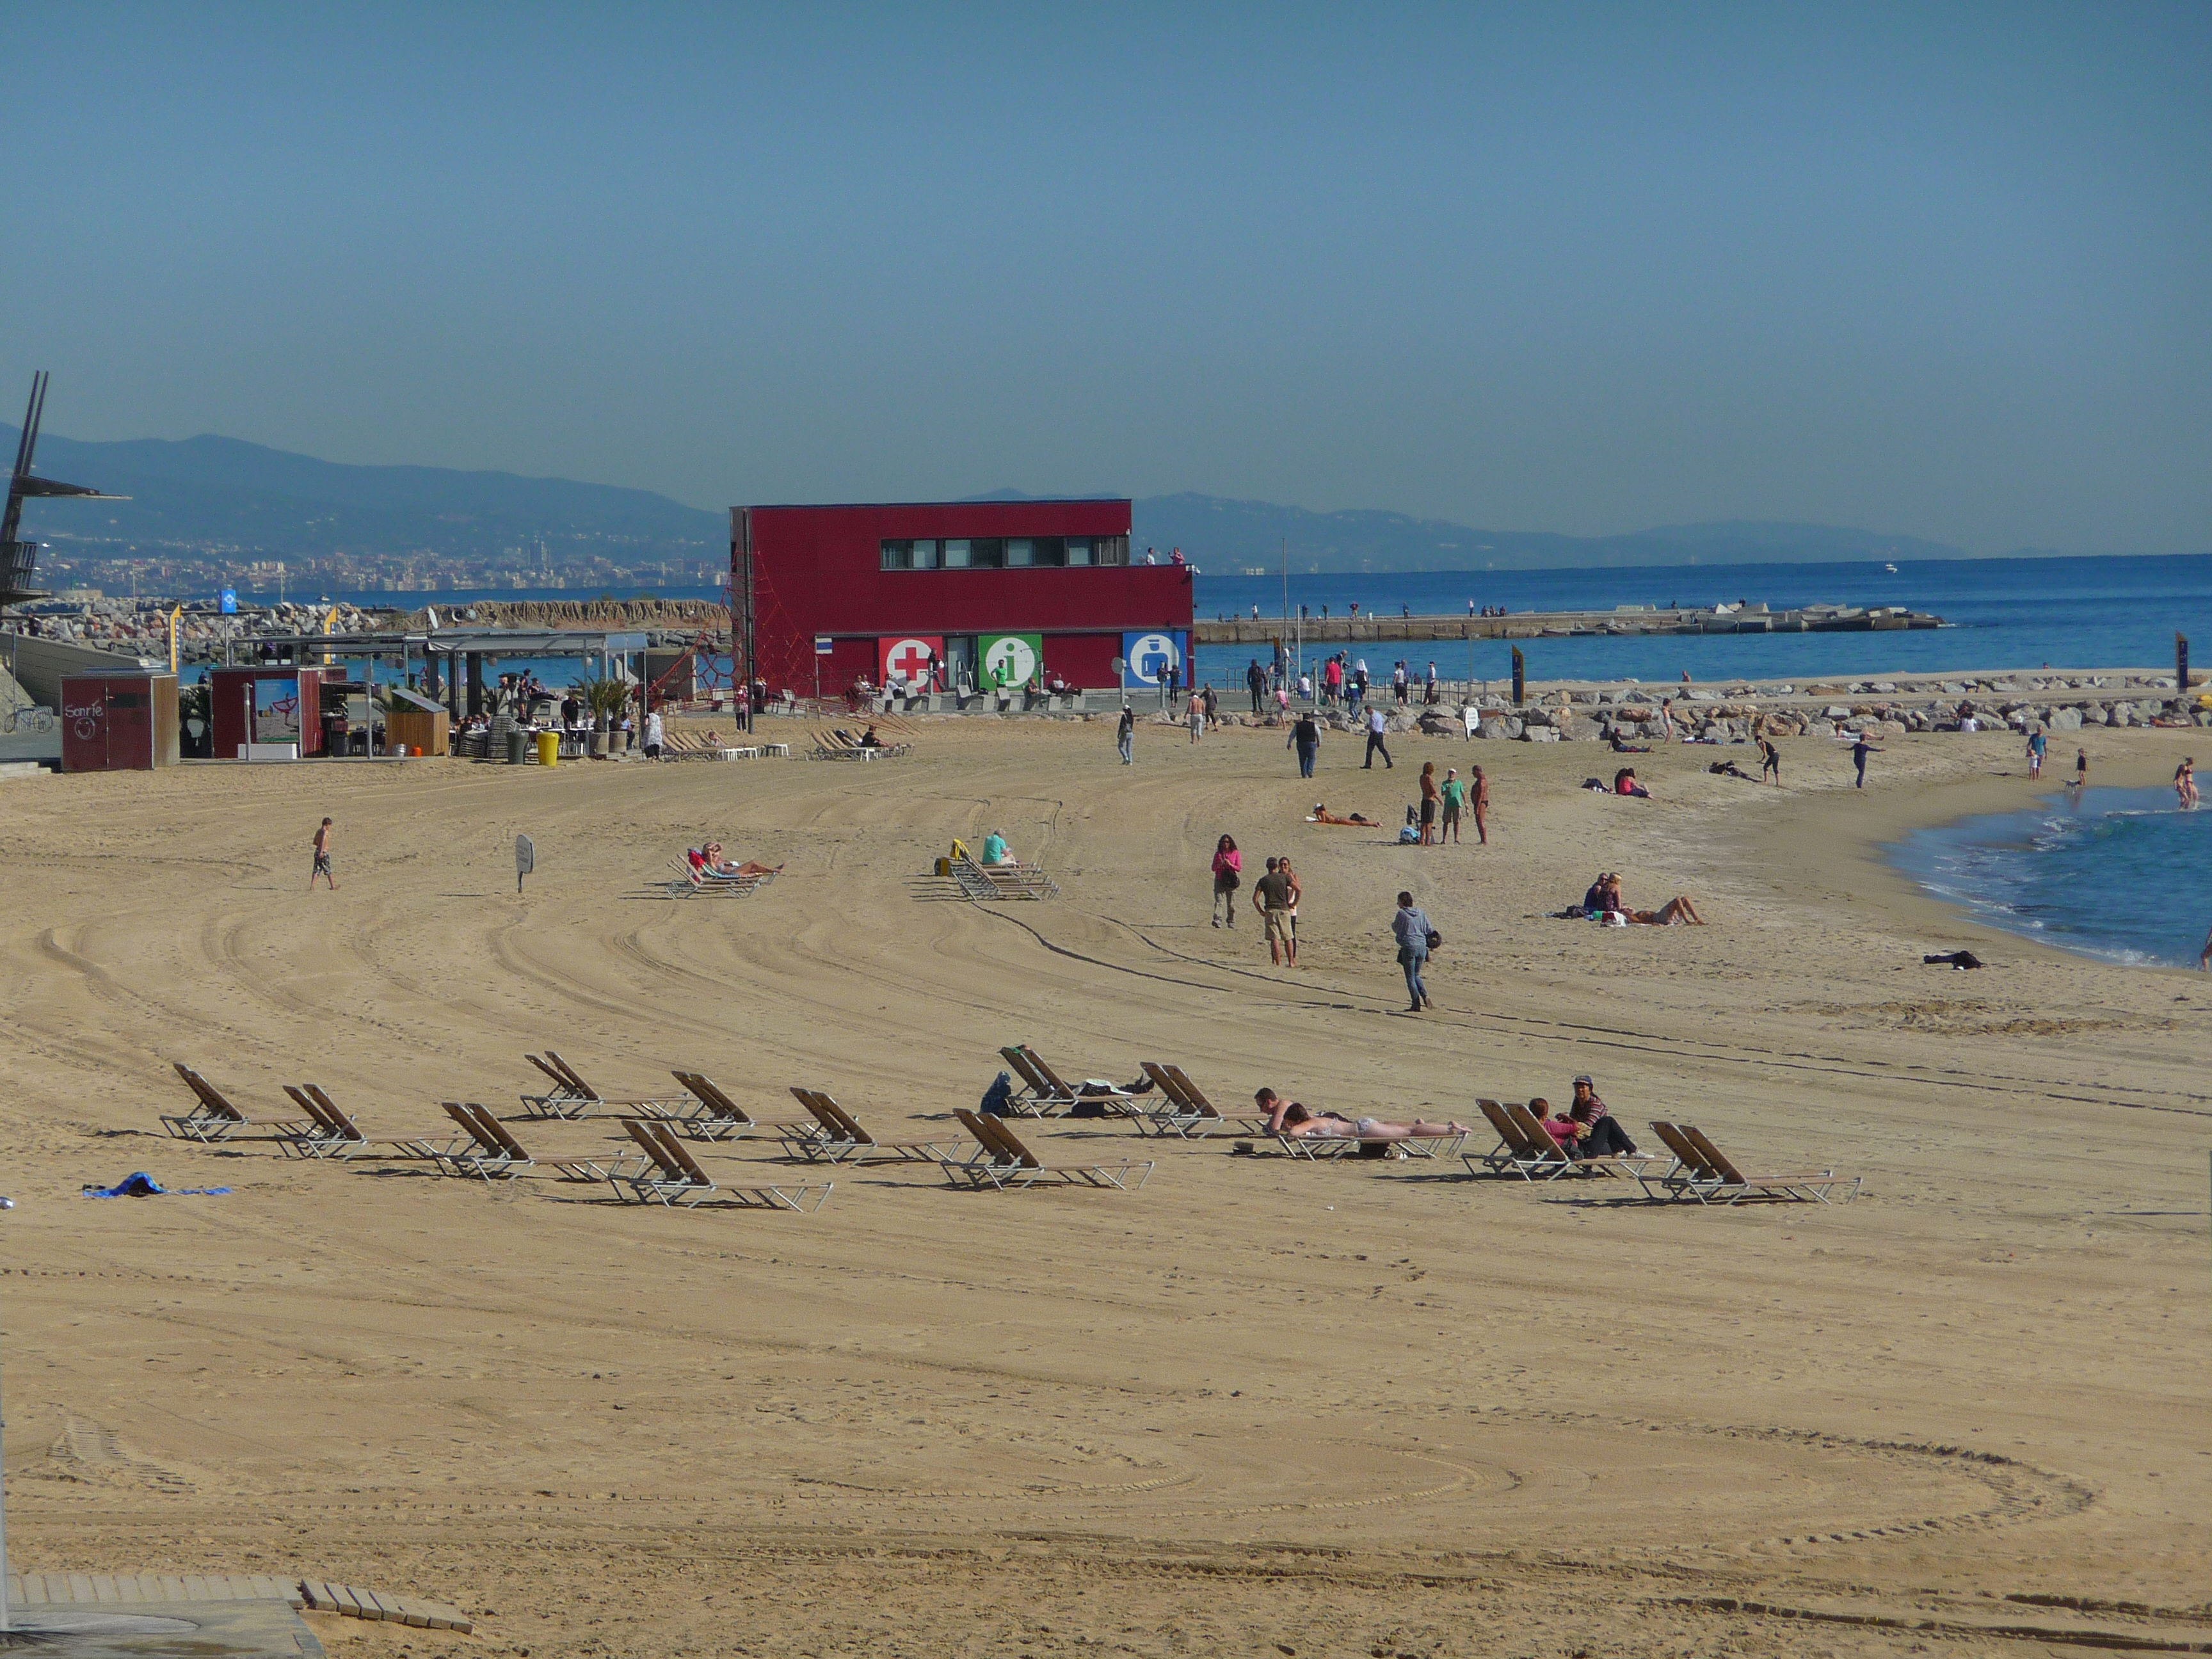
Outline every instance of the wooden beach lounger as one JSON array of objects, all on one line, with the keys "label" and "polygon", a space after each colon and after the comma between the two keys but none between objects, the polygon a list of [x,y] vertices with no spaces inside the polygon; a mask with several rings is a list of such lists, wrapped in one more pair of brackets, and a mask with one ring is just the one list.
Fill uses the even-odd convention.
[{"label": "wooden beach lounger", "polygon": [[1048,876],[1032,867],[1002,865],[985,866],[962,854],[947,860],[953,877],[965,896],[976,900],[1039,899],[1059,895],[1060,890]]},{"label": "wooden beach lounger", "polygon": [[810,1161],[860,1164],[908,1161],[946,1163],[953,1149],[939,1142],[917,1140],[887,1142],[877,1141],[828,1093],[793,1085],[790,1091],[817,1121],[812,1133],[801,1128],[781,1137],[789,1155]]},{"label": "wooden beach lounger", "polygon": [[[1475,1103],[1500,1139],[1497,1147],[1486,1153],[1462,1153],[1471,1174],[1480,1167],[1498,1174],[1511,1174],[1530,1181],[1554,1178],[1571,1166],[1548,1134],[1539,1131],[1533,1138],[1500,1102],[1481,1097]],[[1523,1108],[1522,1116],[1529,1115]]]},{"label": "wooden beach lounger", "polygon": [[819,1124],[811,1118],[803,1121],[763,1121],[755,1119],[723,1089],[703,1073],[675,1069],[671,1074],[699,1102],[699,1109],[668,1120],[684,1133],[702,1139],[716,1140],[757,1133],[781,1136],[787,1132],[810,1133],[819,1132]]},{"label": "wooden beach lounger", "polygon": [[1221,1133],[1261,1135],[1267,1133],[1265,1117],[1230,1117],[1220,1112],[1179,1066],[1146,1060],[1141,1068],[1158,1089],[1158,1106],[1145,1106],[1133,1101],[1123,1108],[1141,1132],[1194,1139]]},{"label": "wooden beach lounger", "polygon": [[1557,1179],[1563,1176],[1611,1176],[1643,1181],[1655,1164],[1669,1161],[1656,1156],[1640,1154],[1576,1158],[1559,1144],[1528,1107],[1480,1099],[1476,1104],[1500,1136],[1500,1147],[1487,1154],[1462,1156],[1472,1174],[1479,1163],[1498,1173],[1513,1174],[1529,1181]]},{"label": "wooden beach lounger", "polygon": [[520,1097],[526,1110],[533,1116],[580,1118],[601,1110],[635,1115],[665,1117],[679,1115],[697,1104],[688,1094],[674,1098],[617,1098],[604,1097],[556,1052],[549,1049],[543,1054],[525,1056],[556,1085],[544,1095]]},{"label": "wooden beach lounger", "polygon": [[979,1145],[979,1154],[965,1162],[948,1162],[943,1166],[951,1184],[1004,1190],[1040,1184],[1089,1186],[1132,1191],[1140,1188],[1156,1165],[1151,1161],[1057,1167],[1043,1166],[1002,1120],[959,1108],[954,1114]]},{"label": "wooden beach lounger", "polygon": [[[477,1103],[445,1102],[441,1107],[462,1131],[462,1135],[431,1154],[444,1174],[486,1179],[519,1176],[536,1167],[538,1164],[488,1107]],[[563,1180],[594,1182],[623,1178],[631,1160],[619,1157],[605,1163],[595,1160],[548,1161],[547,1166]]]},{"label": "wooden beach lounger", "polygon": [[726,893],[738,896],[748,896],[774,879],[775,872],[730,876],[694,867],[686,858],[672,859],[671,866],[682,872],[677,878],[664,884],[665,890],[673,897],[688,897],[703,894]]},{"label": "wooden beach lounger", "polygon": [[1678,1158],[1677,1169],[1668,1176],[1644,1182],[1647,1193],[1678,1200],[1690,1199],[1702,1204],[1717,1202],[1730,1205],[1747,1200],[1778,1200],[1831,1203],[1830,1193],[1843,1188],[1843,1201],[1849,1202],[1859,1192],[1863,1177],[1840,1177],[1832,1170],[1779,1174],[1745,1175],[1696,1127],[1656,1121],[1650,1126]]},{"label": "wooden beach lounger", "polygon": [[281,1140],[289,1139],[312,1127],[311,1122],[291,1121],[256,1122],[193,1068],[179,1060],[172,1065],[195,1097],[196,1103],[191,1113],[179,1115],[161,1115],[161,1122],[171,1135],[210,1144],[228,1139],[245,1129],[256,1129]]},{"label": "wooden beach lounger", "polygon": [[1011,1111],[1022,1115],[1042,1117],[1062,1114],[1079,1104],[1094,1103],[1109,1109],[1127,1113],[1129,1103],[1149,1099],[1110,1084],[1088,1080],[1081,1086],[1068,1084],[1032,1048],[1024,1044],[1002,1048],[999,1053],[1025,1085],[1006,1103]]},{"label": "wooden beach lounger", "polygon": [[690,1151],[665,1121],[626,1119],[623,1125],[645,1154],[646,1166],[640,1173],[618,1177],[641,1202],[658,1202],[665,1206],[691,1207],[713,1199],[738,1206],[787,1209],[802,1212],[820,1208],[834,1188],[834,1184],[721,1188],[701,1166]]},{"label": "wooden beach lounger", "polygon": [[285,1085],[285,1093],[309,1114],[313,1124],[283,1142],[288,1153],[307,1158],[349,1159],[381,1147],[392,1149],[375,1155],[398,1159],[436,1160],[437,1149],[427,1139],[368,1137],[345,1111],[337,1106],[319,1085]]}]

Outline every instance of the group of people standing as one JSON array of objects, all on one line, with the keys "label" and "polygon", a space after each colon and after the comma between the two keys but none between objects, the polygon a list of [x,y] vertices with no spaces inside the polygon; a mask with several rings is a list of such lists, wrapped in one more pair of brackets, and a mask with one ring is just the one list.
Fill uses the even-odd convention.
[{"label": "group of people standing", "polygon": [[[1264,874],[1255,885],[1251,908],[1258,913],[1273,961],[1278,965],[1297,966],[1297,915],[1302,889],[1287,855],[1267,857]],[[1237,910],[1236,896],[1242,886],[1243,858],[1234,837],[1225,833],[1219,836],[1212,864],[1213,900],[1212,926],[1233,929]]]},{"label": "group of people standing", "polygon": [[1487,845],[1486,818],[1490,799],[1486,777],[1480,765],[1471,766],[1469,779],[1460,781],[1457,768],[1448,768],[1441,784],[1435,777],[1435,762],[1425,762],[1419,782],[1421,794],[1419,814],[1419,845],[1442,845],[1447,838],[1455,842],[1462,841],[1461,828],[1463,817],[1472,816],[1477,828],[1480,844]]}]

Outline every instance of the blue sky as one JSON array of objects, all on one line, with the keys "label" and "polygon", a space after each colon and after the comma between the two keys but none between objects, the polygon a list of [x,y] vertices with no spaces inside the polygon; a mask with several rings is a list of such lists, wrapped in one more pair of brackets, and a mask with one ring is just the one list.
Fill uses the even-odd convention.
[{"label": "blue sky", "polygon": [[218,432],[343,460],[495,467],[649,487],[693,503],[953,496],[992,489],[1203,492],[1588,533],[1732,516],[1850,523],[1990,550],[2173,551],[2212,548],[2212,15],[2204,5],[1627,6],[588,7],[11,7],[0,13],[8,234],[0,258],[0,396],[52,368],[49,429],[88,439]]}]

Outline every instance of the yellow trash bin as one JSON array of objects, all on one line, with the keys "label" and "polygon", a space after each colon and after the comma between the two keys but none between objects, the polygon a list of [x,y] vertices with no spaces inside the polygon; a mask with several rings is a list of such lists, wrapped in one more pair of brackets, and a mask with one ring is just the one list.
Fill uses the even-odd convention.
[{"label": "yellow trash bin", "polygon": [[559,732],[547,731],[537,733],[538,758],[541,765],[550,767],[558,764],[561,738]]}]

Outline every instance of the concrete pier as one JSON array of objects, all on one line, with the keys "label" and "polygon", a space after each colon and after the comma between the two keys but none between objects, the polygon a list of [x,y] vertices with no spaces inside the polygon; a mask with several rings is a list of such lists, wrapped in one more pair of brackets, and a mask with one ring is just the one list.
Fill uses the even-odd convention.
[{"label": "concrete pier", "polygon": [[1392,614],[1293,617],[1287,622],[1279,615],[1198,620],[1194,624],[1194,642],[1201,646],[1268,645],[1293,630],[1307,643],[1475,641],[1576,637],[1637,637],[1804,632],[1891,631],[1944,627],[1942,617],[1899,607],[1811,606],[1776,611],[1760,605],[1723,609],[1626,606],[1602,611],[1518,612],[1491,617]]}]

